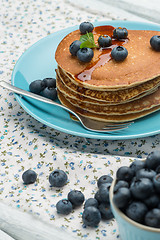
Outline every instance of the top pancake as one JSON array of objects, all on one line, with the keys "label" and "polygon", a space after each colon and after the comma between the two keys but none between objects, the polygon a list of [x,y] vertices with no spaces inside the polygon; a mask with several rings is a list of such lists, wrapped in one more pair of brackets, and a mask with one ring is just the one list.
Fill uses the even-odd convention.
[{"label": "top pancake", "polygon": [[[72,75],[72,79],[77,83],[82,83],[86,88],[93,89],[99,89],[126,88],[135,86],[145,82],[154,78],[160,76],[160,53],[153,50],[150,45],[150,40],[152,36],[156,35],[160,35],[160,31],[136,30],[128,30],[128,41],[124,42],[123,46],[128,50],[128,55],[126,59],[121,62],[117,62],[110,57],[111,50],[114,46],[109,47],[109,53],[106,53],[106,50],[102,49],[94,49],[94,56],[90,63],[86,63],[80,62],[77,58],[71,55],[69,51],[69,47],[72,42],[80,39],[81,34],[79,30],[77,30],[70,33],[62,40],[58,46],[55,54],[55,58],[59,66],[66,72]],[[97,43],[98,38],[102,33],[99,27],[95,27],[93,32],[95,41]],[[106,34],[112,36],[113,30],[112,26],[112,31],[108,31],[109,26],[103,26],[103,34]],[[95,68],[95,64],[99,64],[100,58],[103,64]],[[102,61],[102,57],[103,58],[107,59]],[[87,68],[87,72],[84,72],[86,68]],[[87,75],[84,77],[82,76]]]}]

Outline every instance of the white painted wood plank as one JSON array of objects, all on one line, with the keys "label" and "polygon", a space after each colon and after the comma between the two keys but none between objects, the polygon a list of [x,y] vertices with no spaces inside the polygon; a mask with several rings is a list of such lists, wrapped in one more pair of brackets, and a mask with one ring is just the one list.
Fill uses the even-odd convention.
[{"label": "white painted wood plank", "polygon": [[125,11],[140,17],[144,18],[144,19],[158,23],[160,23],[160,12],[159,14],[160,7],[159,0],[149,1],[151,0],[133,0],[135,1],[129,0],[116,0],[112,1],[108,0],[100,0],[103,2],[109,5],[109,6],[113,6],[120,9],[125,10]]},{"label": "white painted wood plank", "polygon": [[[71,235],[67,232],[62,229],[57,228],[53,225],[45,223],[44,222],[39,220],[32,215],[13,208],[13,207],[8,206],[1,202],[0,203],[0,229],[5,232],[12,237],[12,238],[6,238],[6,240],[10,240],[14,239],[19,240],[65,240],[63,239],[75,240],[76,238]],[[4,240],[4,238],[0,238],[0,240]]]},{"label": "white painted wood plank", "polygon": [[13,240],[15,239],[9,236],[9,235],[4,232],[0,230],[0,240]]},{"label": "white painted wood plank", "polygon": [[97,15],[106,17],[110,19],[123,19],[139,21],[150,21],[158,23],[160,23],[160,16],[159,11],[160,13],[160,7],[159,0],[152,0],[154,1],[146,0],[134,0],[136,1],[130,0],[81,0],[80,2],[73,0],[66,0],[68,3],[77,8]]}]

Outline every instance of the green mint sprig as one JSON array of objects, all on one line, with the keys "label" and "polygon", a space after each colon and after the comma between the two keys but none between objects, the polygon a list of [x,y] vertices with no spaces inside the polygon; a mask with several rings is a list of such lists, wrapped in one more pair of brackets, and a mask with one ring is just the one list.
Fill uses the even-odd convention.
[{"label": "green mint sprig", "polygon": [[93,48],[99,48],[99,46],[95,44],[94,37],[92,32],[87,33],[89,32],[85,33],[87,34],[81,36],[80,39],[81,43],[82,42],[80,46],[80,48],[86,48],[84,47]]}]

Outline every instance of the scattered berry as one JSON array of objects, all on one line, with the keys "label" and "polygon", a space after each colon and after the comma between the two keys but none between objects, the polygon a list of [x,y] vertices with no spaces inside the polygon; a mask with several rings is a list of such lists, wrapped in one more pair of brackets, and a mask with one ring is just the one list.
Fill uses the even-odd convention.
[{"label": "scattered berry", "polygon": [[30,170],[26,170],[22,175],[22,178],[24,182],[24,184],[30,184],[35,182],[37,178],[37,175],[35,171],[28,169]]},{"label": "scattered berry", "polygon": [[89,22],[82,22],[79,27],[80,31],[82,34],[86,34],[88,32],[92,32],[94,28],[93,24]]},{"label": "scattered berry", "polygon": [[49,181],[51,185],[51,186],[56,187],[63,187],[66,183],[68,178],[66,173],[62,170],[57,169],[50,173],[49,177]]},{"label": "scattered berry", "polygon": [[99,204],[103,202],[100,196],[99,191],[100,190],[98,190],[95,195],[94,197],[98,202]]},{"label": "scattered berry", "polygon": [[160,36],[156,35],[154,36],[150,39],[150,44],[152,48],[156,51],[160,51]]},{"label": "scattered berry", "polygon": [[126,39],[128,35],[128,32],[126,28],[125,28],[117,27],[119,28],[115,28],[113,32],[113,37],[117,39]]},{"label": "scattered berry", "polygon": [[99,194],[101,201],[101,202],[106,203],[110,202],[109,201],[109,192],[111,184],[112,183],[105,183],[107,184],[102,184],[100,188],[99,189]]},{"label": "scattered berry", "polygon": [[90,198],[86,200],[84,206],[84,208],[86,208],[90,206],[94,206],[94,207],[98,208],[98,201],[94,198]]},{"label": "scattered berry", "polygon": [[99,189],[101,185],[105,183],[112,183],[113,179],[111,176],[107,175],[104,175],[102,176],[98,179],[97,184],[97,185]]},{"label": "scattered berry", "polygon": [[96,207],[90,206],[86,208],[85,208],[83,213],[82,216],[83,223],[87,226],[95,227],[98,226],[98,225],[101,220],[101,216],[100,212]]},{"label": "scattered berry", "polygon": [[90,62],[92,59],[94,55],[94,53],[92,49],[90,48],[84,47],[86,48],[83,48],[79,49],[77,53],[77,57],[80,61],[85,62]]},{"label": "scattered berry", "polygon": [[112,42],[112,40],[110,36],[106,35],[102,35],[98,38],[98,42],[99,46],[105,48],[103,47],[107,47],[111,46]]},{"label": "scattered berry", "polygon": [[72,205],[70,201],[66,199],[65,199],[58,201],[56,205],[56,208],[58,213],[67,215],[67,214],[71,213],[72,209]]},{"label": "scattered berry", "polygon": [[82,205],[84,201],[85,200],[84,195],[81,191],[75,190],[73,190],[69,192],[68,195],[68,199],[72,204],[74,207]]},{"label": "scattered berry", "polygon": [[116,47],[115,47],[112,49],[111,54],[112,58],[117,61],[122,61],[128,56],[128,52],[127,49],[122,46],[118,46]]},{"label": "scattered berry", "polygon": [[69,48],[70,53],[74,56],[78,55],[77,54],[77,52],[80,48],[80,46],[82,42],[78,40],[74,40],[76,41],[72,42]]},{"label": "scattered berry", "polygon": [[33,93],[38,94],[42,91],[43,91],[45,87],[46,87],[44,82],[41,80],[36,80],[32,82],[31,82],[29,86],[30,91]]},{"label": "scattered berry", "polygon": [[113,218],[114,217],[110,207],[110,204],[105,203],[101,203],[98,208],[99,208],[99,210],[101,214],[102,219],[107,220],[109,220]]},{"label": "scattered berry", "polygon": [[57,92],[55,88],[51,88],[48,87],[44,88],[45,89],[41,92],[42,96],[43,96],[49,99],[54,100],[55,100],[57,96]]}]

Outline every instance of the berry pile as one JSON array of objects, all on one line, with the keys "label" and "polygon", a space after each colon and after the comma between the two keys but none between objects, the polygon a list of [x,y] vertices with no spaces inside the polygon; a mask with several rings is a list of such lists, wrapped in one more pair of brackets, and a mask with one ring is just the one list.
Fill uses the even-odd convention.
[{"label": "berry pile", "polygon": [[[109,175],[103,175],[98,179],[97,184],[99,189],[95,195],[95,196],[96,197],[87,199],[84,204],[84,210],[82,214],[82,218],[83,222],[86,226],[95,227],[98,225],[101,220],[101,219],[108,220],[112,219],[113,215],[111,211],[109,199],[109,191],[111,184],[113,180]],[[57,202],[56,207],[58,213],[63,214],[67,214],[71,213],[74,208],[82,205],[85,199],[84,195],[81,191],[75,190],[73,190],[68,193],[68,197]]]},{"label": "berry pile", "polygon": [[116,176],[117,180],[113,190],[114,195],[113,196],[113,201],[118,208],[131,219],[137,222],[151,227],[160,228],[160,151],[155,151],[150,153],[147,157],[145,161],[135,160],[129,167],[125,166],[120,167],[117,171]]},{"label": "berry pile", "polygon": [[39,94],[43,96],[52,100],[55,100],[57,96],[56,85],[56,79],[54,78],[46,78],[42,80],[36,80],[30,83],[29,88],[32,93]]}]

